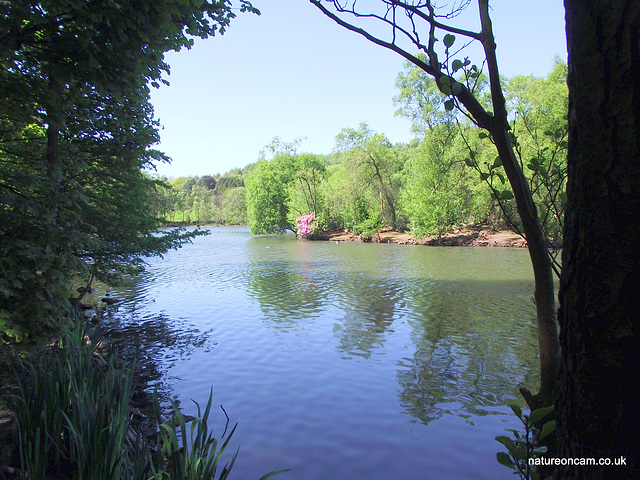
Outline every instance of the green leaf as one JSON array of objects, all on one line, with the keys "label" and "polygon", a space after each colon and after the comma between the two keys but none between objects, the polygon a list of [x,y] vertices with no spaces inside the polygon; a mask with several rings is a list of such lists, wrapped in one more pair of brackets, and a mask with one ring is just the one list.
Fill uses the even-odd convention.
[{"label": "green leaf", "polygon": [[452,46],[454,44],[455,40],[455,36],[451,34],[447,34],[446,36],[445,34],[443,41],[444,45],[448,48]]},{"label": "green leaf", "polygon": [[492,168],[497,168],[501,166],[502,166],[502,162],[499,156],[497,157],[496,157],[492,166]]},{"label": "green leaf", "polygon": [[445,110],[449,111],[453,110],[454,106],[454,102],[453,99],[449,99],[444,102],[444,104]]},{"label": "green leaf", "polygon": [[538,171],[543,178],[548,179],[549,177],[547,169],[543,166],[541,165],[538,170]]},{"label": "green leaf", "polygon": [[284,470],[279,470],[271,472],[262,476],[259,480],[266,480],[272,477],[280,474],[283,473],[289,472],[291,469],[282,469]]},{"label": "green leaf", "polygon": [[523,460],[527,457],[527,453],[525,448],[515,448],[512,450],[510,450],[510,453],[514,460]]},{"label": "green leaf", "polygon": [[552,412],[554,409],[553,405],[548,407],[545,407],[537,409],[531,412],[529,419],[529,420],[531,424],[535,424]]},{"label": "green leaf", "polygon": [[517,404],[511,403],[513,404],[509,404],[509,406],[516,415],[518,418],[522,419],[522,410]]},{"label": "green leaf", "polygon": [[463,86],[461,83],[457,82],[454,82],[452,88],[453,94],[458,95],[461,91]]},{"label": "green leaf", "polygon": [[503,445],[508,449],[511,450],[512,448],[516,448],[514,441],[510,438],[506,436],[496,436],[495,439],[497,441]]},{"label": "green leaf", "polygon": [[478,136],[480,139],[484,139],[489,137],[489,135],[488,133],[484,131],[480,131],[478,135]]},{"label": "green leaf", "polygon": [[472,167],[476,166],[475,165],[473,161],[469,158],[465,158],[465,160],[464,160],[467,166]]},{"label": "green leaf", "polygon": [[543,425],[541,432],[538,438],[538,441],[541,441],[554,431],[556,427],[556,421],[554,420],[550,420]]},{"label": "green leaf", "polygon": [[516,469],[516,468],[511,458],[507,453],[503,452],[498,452],[496,455],[497,461],[501,464],[514,470]]},{"label": "green leaf", "polygon": [[452,63],[452,68],[454,72],[458,70],[463,67],[463,64],[461,60],[455,59]]},{"label": "green leaf", "polygon": [[509,200],[514,198],[514,194],[509,190],[503,190],[500,195],[502,200]]}]

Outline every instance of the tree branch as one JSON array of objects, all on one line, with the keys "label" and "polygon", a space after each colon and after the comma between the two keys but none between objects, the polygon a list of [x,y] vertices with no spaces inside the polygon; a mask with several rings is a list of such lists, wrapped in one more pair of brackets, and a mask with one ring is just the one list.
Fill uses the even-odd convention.
[{"label": "tree branch", "polygon": [[[349,30],[362,36],[371,42],[375,44],[390,50],[400,55],[417,66],[428,74],[434,77],[437,81],[441,82],[443,78],[449,79],[439,67],[437,69],[433,64],[434,62],[427,63],[404,49],[393,43],[388,42],[373,35],[361,28],[355,26],[345,21],[329,10],[321,4],[321,0],[311,0],[309,1],[322,11],[322,13],[333,20],[339,25]],[[486,111],[478,101],[471,91],[464,85],[460,83],[461,87],[459,93],[453,94],[459,101],[469,112],[476,122],[479,127],[490,130],[493,122],[493,116]],[[424,45],[416,45],[418,48],[425,49]]]}]

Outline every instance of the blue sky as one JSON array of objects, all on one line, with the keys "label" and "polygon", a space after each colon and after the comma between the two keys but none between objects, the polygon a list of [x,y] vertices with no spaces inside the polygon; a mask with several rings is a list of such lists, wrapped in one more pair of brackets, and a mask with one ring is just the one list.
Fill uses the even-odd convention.
[{"label": "blue sky", "polygon": [[[166,59],[171,66],[170,85],[152,91],[152,101],[157,117],[163,126],[160,145],[155,146],[173,159],[172,164],[158,164],[157,174],[171,177],[223,173],[235,167],[242,167],[257,160],[260,152],[276,136],[287,142],[306,137],[298,151],[325,154],[333,151],[335,136],[345,127],[356,127],[363,121],[376,131],[383,133],[393,142],[409,142],[412,137],[410,122],[394,115],[395,80],[404,63],[402,58],[338,26],[306,0],[253,0],[262,15],[239,14],[224,35],[197,42],[193,49],[167,54]],[[564,10],[562,0],[494,0],[492,16],[500,70],[504,76],[529,75],[545,76],[551,69],[556,55],[566,60]],[[475,19],[477,8],[473,0],[467,15]],[[473,21],[462,18],[463,27],[474,28]]]}]

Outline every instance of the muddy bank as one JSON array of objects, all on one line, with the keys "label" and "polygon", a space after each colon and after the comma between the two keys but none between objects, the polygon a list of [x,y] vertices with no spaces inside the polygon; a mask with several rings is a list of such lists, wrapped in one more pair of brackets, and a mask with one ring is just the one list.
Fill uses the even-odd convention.
[{"label": "muddy bank", "polygon": [[495,231],[483,229],[464,229],[452,231],[441,236],[432,236],[421,238],[417,238],[408,233],[403,233],[391,230],[382,231],[368,239],[358,234],[342,230],[325,232],[315,235],[312,239],[338,242],[345,241],[380,243],[391,243],[413,245],[442,246],[478,246],[501,247],[511,247],[522,248],[527,246],[526,241],[519,235],[510,231]]}]

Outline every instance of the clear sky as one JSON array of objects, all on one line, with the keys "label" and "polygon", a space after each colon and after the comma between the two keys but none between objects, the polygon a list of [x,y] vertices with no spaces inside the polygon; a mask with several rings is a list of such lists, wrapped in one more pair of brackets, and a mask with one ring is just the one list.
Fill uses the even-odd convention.
[{"label": "clear sky", "polygon": [[[244,166],[257,160],[260,152],[276,136],[287,142],[304,137],[299,152],[329,154],[335,146],[335,137],[345,126],[354,128],[366,121],[373,130],[385,134],[393,142],[409,142],[412,137],[410,121],[394,115],[395,79],[405,63],[400,56],[368,42],[360,36],[337,25],[306,0],[252,0],[263,15],[239,14],[224,35],[197,42],[193,49],[167,54],[166,59],[171,67],[170,86],[152,90],[152,100],[157,117],[163,126],[160,145],[155,147],[173,158],[172,164],[159,164],[156,173],[170,177],[224,173],[232,168]],[[500,70],[505,76],[530,75],[544,76],[551,70],[556,54],[566,61],[564,10],[562,0],[494,0],[492,16]],[[469,13],[475,16],[477,9],[473,0]]]}]

